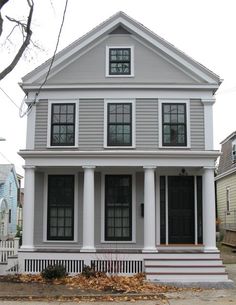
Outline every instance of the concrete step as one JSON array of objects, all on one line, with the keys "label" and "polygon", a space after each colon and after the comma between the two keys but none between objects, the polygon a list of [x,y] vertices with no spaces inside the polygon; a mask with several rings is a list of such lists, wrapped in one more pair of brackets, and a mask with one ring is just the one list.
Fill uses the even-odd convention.
[{"label": "concrete step", "polygon": [[180,273],[187,274],[195,273],[197,272],[205,274],[212,273],[218,273],[225,272],[225,268],[222,264],[222,266],[215,265],[217,266],[211,265],[213,266],[205,266],[197,265],[199,266],[193,265],[187,265],[171,266],[167,265],[157,266],[150,266],[152,265],[146,266],[145,264],[145,273],[149,274],[150,273],[158,273],[156,274],[163,273],[177,273],[182,274]]},{"label": "concrete step", "polygon": [[158,252],[151,256],[146,259],[179,259],[204,259],[220,259],[220,253],[218,252],[211,252],[207,253],[201,252],[163,252]]},{"label": "concrete step", "polygon": [[203,273],[199,272],[185,273],[180,273],[176,272],[176,273],[171,272],[169,273],[146,273],[146,279],[151,281],[170,282],[223,282],[228,281],[228,274],[224,272],[212,273]]}]

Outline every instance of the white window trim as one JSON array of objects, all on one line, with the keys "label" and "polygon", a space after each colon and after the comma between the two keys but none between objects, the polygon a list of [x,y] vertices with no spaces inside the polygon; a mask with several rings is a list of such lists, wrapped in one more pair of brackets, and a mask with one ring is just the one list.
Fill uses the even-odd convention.
[{"label": "white window trim", "polygon": [[[113,77],[117,78],[123,77],[127,78],[128,77],[134,77],[134,46],[126,45],[128,46],[120,45],[116,45],[114,46],[106,46],[106,77]],[[131,52],[130,65],[131,63],[131,70],[129,75],[110,75],[109,72],[109,49],[111,49],[112,48],[129,48]]]},{"label": "white window trim", "polygon": [[[190,124],[190,100],[188,99],[160,99],[159,102],[159,110],[158,108],[159,116],[159,148],[170,149],[189,149],[191,148],[191,144],[190,129],[191,131]],[[164,146],[162,145],[163,141],[162,136],[162,104],[166,104],[164,103],[173,103],[175,104],[182,103],[186,104],[186,123],[187,141],[187,145],[185,146]]]},{"label": "white window trim", "polygon": [[[56,100],[49,100],[48,103],[48,116],[47,135],[47,148],[62,148],[60,149],[67,148],[77,148],[78,146],[78,135],[79,117],[79,100],[58,100],[54,99]],[[75,105],[75,145],[71,146],[63,145],[65,146],[57,146],[51,145],[51,114],[52,104],[68,104],[70,103],[74,103]]]},{"label": "white window trim", "polygon": [[[104,102],[104,148],[115,149],[134,149],[136,146],[136,107],[135,100],[133,99],[105,99]],[[112,104],[110,103],[131,103],[132,105],[132,145],[128,146],[108,146],[107,143],[107,126],[108,112],[107,114],[108,108],[108,104]]]},{"label": "white window trim", "polygon": [[[69,172],[64,172],[64,171],[59,173],[58,171],[51,171],[44,174],[44,190],[43,211],[43,243],[56,243],[60,244],[67,243],[78,243],[78,197],[79,199],[78,192],[78,174]],[[48,216],[47,218],[48,212],[48,176],[51,175],[74,175],[74,229],[74,239],[72,240],[48,240],[47,237],[47,228]]]},{"label": "white window trim", "polygon": [[[110,171],[106,172],[103,172],[101,176],[101,243],[104,244],[129,244],[136,243],[136,176],[135,172],[125,171],[108,172]],[[106,241],[105,238],[105,175],[109,175],[107,174],[118,175],[131,175],[132,177],[132,240],[128,241]]]}]

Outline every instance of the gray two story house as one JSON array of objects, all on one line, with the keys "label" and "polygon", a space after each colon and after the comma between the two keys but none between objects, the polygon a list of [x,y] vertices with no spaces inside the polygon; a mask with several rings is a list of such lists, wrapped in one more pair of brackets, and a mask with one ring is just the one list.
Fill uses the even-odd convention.
[{"label": "gray two story house", "polygon": [[163,281],[209,281],[216,282],[228,280],[216,247],[215,231],[214,163],[219,153],[213,149],[212,107],[215,101],[214,95],[221,82],[218,76],[124,13],[119,12],[57,54],[46,83],[40,88],[46,77],[51,61],[49,60],[24,77],[21,86],[27,96],[27,102],[29,106],[26,149],[19,151],[25,162],[25,192],[23,242],[19,255],[21,271],[30,273],[39,272],[48,264],[63,263],[69,273],[81,272],[84,265],[91,265],[97,270],[113,273],[128,274],[145,271],[147,279]]}]

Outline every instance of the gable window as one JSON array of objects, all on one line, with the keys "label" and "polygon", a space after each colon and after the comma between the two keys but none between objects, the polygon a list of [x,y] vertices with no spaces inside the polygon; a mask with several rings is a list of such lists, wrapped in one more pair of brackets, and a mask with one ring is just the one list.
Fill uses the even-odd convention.
[{"label": "gable window", "polygon": [[51,146],[74,146],[75,144],[75,104],[73,103],[53,103],[51,106]]},{"label": "gable window", "polygon": [[109,51],[109,74],[112,75],[130,75],[131,71],[131,52],[130,48],[110,48]]},{"label": "gable window", "polygon": [[107,105],[108,109],[108,113],[107,136],[107,140],[108,146],[131,146],[132,144],[132,104],[130,103],[110,103]]},{"label": "gable window", "polygon": [[187,130],[186,109],[186,104],[184,103],[162,103],[162,145],[165,146],[187,146]]},{"label": "gable window", "polygon": [[73,240],[74,236],[74,188],[74,175],[48,175],[48,214],[47,237],[48,240]]},{"label": "gable window", "polygon": [[105,178],[105,241],[132,241],[132,175],[106,175]]}]

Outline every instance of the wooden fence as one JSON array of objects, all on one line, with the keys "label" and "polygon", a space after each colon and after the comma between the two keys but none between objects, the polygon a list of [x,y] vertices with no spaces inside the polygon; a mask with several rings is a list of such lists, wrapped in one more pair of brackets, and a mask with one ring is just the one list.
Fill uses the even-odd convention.
[{"label": "wooden fence", "polygon": [[8,257],[16,255],[18,251],[19,247],[19,238],[15,238],[12,240],[4,240],[0,241],[0,263],[4,263],[7,262],[8,258]]}]

